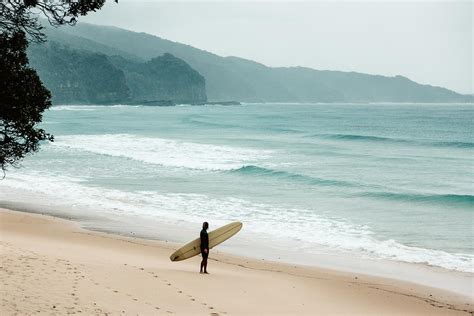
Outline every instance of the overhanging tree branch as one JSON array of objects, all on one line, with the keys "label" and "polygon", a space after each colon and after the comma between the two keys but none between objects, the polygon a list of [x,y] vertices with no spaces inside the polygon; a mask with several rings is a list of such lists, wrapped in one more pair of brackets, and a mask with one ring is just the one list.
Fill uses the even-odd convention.
[{"label": "overhanging tree branch", "polygon": [[19,161],[28,154],[37,151],[41,141],[53,141],[53,136],[37,126],[41,121],[43,111],[51,106],[51,94],[43,85],[35,70],[29,67],[26,51],[29,42],[44,42],[46,38],[39,20],[40,15],[46,17],[50,24],[56,27],[62,25],[74,25],[79,17],[98,10],[105,4],[105,0],[65,0],[61,1],[49,0],[0,0],[0,169],[5,173],[7,166],[17,166]]}]

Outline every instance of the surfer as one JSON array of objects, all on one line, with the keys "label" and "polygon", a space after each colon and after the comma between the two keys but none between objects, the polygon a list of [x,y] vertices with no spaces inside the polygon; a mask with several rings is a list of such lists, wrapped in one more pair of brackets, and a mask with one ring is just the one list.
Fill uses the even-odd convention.
[{"label": "surfer", "polygon": [[201,250],[202,258],[200,269],[200,273],[203,273],[208,274],[207,269],[207,261],[209,253],[209,240],[207,230],[209,226],[208,222],[204,222],[200,234],[200,246]]}]

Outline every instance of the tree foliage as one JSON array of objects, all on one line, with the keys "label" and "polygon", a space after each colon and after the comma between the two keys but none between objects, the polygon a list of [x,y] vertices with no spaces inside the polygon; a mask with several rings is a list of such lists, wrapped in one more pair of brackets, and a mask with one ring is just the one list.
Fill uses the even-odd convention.
[{"label": "tree foliage", "polygon": [[43,16],[47,18],[50,24],[54,26],[67,25],[74,25],[79,17],[98,10],[105,4],[105,0],[78,0],[74,1],[68,0],[2,0],[0,3],[0,31],[13,35],[20,31],[26,33],[29,40],[40,42],[45,41],[45,34],[42,32],[43,28],[39,21],[39,17]]},{"label": "tree foliage", "polygon": [[14,165],[29,152],[37,151],[39,142],[43,140],[53,140],[52,136],[36,126],[41,120],[43,111],[51,105],[51,96],[48,90],[44,87],[35,70],[28,67],[28,61],[26,53],[27,41],[24,33],[18,32],[12,35],[0,34],[0,88],[0,132],[0,165],[3,171],[9,165]]},{"label": "tree foliage", "polygon": [[37,126],[41,121],[43,111],[51,106],[51,94],[43,85],[35,70],[29,67],[26,52],[29,42],[44,42],[46,38],[39,20],[41,16],[46,17],[51,25],[55,26],[66,25],[74,25],[79,17],[98,10],[104,5],[105,0],[0,0],[0,156],[0,167],[4,172],[8,166],[16,166],[20,160],[28,154],[38,150],[40,142],[45,140],[53,141],[53,137]]}]

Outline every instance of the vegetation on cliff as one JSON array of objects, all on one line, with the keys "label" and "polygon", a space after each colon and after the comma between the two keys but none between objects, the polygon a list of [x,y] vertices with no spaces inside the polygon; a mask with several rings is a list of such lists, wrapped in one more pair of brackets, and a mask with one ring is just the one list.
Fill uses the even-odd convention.
[{"label": "vegetation on cliff", "polygon": [[97,104],[132,103],[166,101],[174,103],[194,103],[206,101],[205,80],[201,75],[182,60],[170,54],[155,57],[146,62],[119,56],[106,56],[105,54],[83,49],[74,49],[69,46],[53,41],[42,44],[32,45],[29,50],[30,64],[36,69],[47,88],[51,90],[54,104]]}]

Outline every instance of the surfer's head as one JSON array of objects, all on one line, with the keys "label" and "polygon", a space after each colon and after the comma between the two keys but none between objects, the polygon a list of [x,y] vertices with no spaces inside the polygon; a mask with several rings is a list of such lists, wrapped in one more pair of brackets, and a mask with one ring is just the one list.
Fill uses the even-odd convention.
[{"label": "surfer's head", "polygon": [[208,222],[204,222],[202,228],[203,226],[203,229],[207,230],[209,226]]}]

